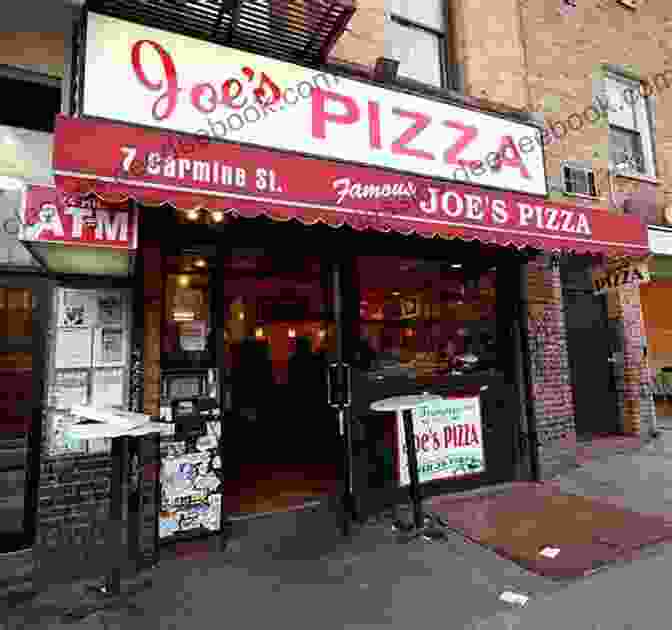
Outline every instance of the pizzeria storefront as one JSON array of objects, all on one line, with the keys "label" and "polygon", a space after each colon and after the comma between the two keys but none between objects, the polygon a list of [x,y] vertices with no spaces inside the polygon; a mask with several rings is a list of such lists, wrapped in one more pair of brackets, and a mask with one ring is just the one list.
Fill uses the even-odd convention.
[{"label": "pizzeria storefront", "polygon": [[[224,73],[259,67],[284,90],[311,78],[308,69],[101,16],[89,15],[82,112],[57,119],[53,165],[56,188],[28,191],[25,217],[51,204],[83,247],[117,239],[127,243],[129,276],[127,360],[141,370],[135,389],[125,384],[124,405],[171,420],[175,399],[210,395],[222,411],[221,456],[221,499],[206,501],[208,517],[179,518],[177,506],[163,505],[159,520],[161,536],[167,541],[183,530],[218,530],[223,519],[294,509],[335,496],[346,496],[360,517],[398,499],[403,460],[395,417],[371,411],[373,402],[392,396],[430,392],[453,400],[453,425],[440,432],[415,435],[429,495],[535,476],[538,415],[528,338],[529,264],[561,252],[593,255],[597,261],[613,257],[642,257],[648,250],[645,228],[635,218],[548,202],[542,147],[524,152],[537,130],[529,124],[337,76],[329,88],[313,87],[310,97],[241,128],[236,136],[214,139],[204,131],[205,94]],[[490,154],[496,159],[467,182],[446,181]],[[52,221],[31,238],[47,242],[62,226]],[[170,92],[170,81],[179,79],[182,91]],[[189,455],[173,445],[172,458]],[[49,267],[50,245],[45,245],[44,264]],[[117,98],[109,85],[124,85]]]}]

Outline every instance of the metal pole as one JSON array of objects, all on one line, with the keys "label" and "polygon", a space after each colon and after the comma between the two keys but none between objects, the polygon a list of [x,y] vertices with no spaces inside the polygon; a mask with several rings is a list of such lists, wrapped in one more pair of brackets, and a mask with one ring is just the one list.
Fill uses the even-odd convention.
[{"label": "metal pole", "polygon": [[111,526],[110,531],[114,543],[110,546],[111,564],[110,572],[106,579],[105,589],[108,594],[117,595],[121,594],[121,566],[126,550],[124,524],[124,514],[125,476],[127,472],[127,456],[128,444],[126,435],[112,439],[112,469],[110,515]]},{"label": "metal pole", "polygon": [[402,419],[404,424],[405,442],[409,467],[410,491],[414,514],[414,522],[416,530],[422,529],[424,525],[418,474],[417,457],[413,428],[412,409],[404,409],[402,412]]},{"label": "metal pole", "polygon": [[[343,447],[343,475],[344,491],[342,500],[344,511],[344,533],[349,536],[350,530],[350,520],[354,515],[354,510],[352,446],[351,424],[348,415],[349,411],[345,400],[339,400],[338,415],[340,436]],[[336,361],[339,366],[337,372],[339,376],[338,381],[342,396],[348,387],[349,381],[348,368],[344,362],[343,323],[343,311],[341,273],[341,262],[334,262],[332,270],[333,287],[332,294],[334,309],[336,344]]]}]

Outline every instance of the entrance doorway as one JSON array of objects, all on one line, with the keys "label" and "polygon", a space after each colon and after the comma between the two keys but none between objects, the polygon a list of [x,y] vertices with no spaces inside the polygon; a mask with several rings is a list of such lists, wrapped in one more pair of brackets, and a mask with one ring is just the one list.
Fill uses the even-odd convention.
[{"label": "entrance doorway", "polygon": [[[394,418],[372,414],[371,403],[383,398],[426,391],[452,397],[480,396],[485,472],[470,474],[459,452],[455,456],[456,477],[435,482],[431,494],[466,489],[513,479],[518,458],[518,428],[522,411],[517,386],[516,352],[512,334],[519,256],[506,248],[457,241],[449,243],[413,236],[359,232],[346,227],[305,226],[268,220],[230,217],[221,227],[180,224],[181,241],[188,243],[194,259],[181,255],[181,263],[192,265],[189,290],[181,288],[179,275],[167,278],[166,312],[190,311],[196,320],[209,319],[207,345],[214,356],[202,352],[208,368],[218,368],[222,406],[226,413],[223,428],[224,512],[235,517],[284,511],[352,492],[354,515],[363,516],[396,495]],[[339,415],[328,404],[327,366],[341,361],[351,366],[352,404],[343,413],[345,439],[339,435]],[[214,252],[204,255],[206,241]]]},{"label": "entrance doorway", "polygon": [[44,310],[47,305],[46,295],[39,280],[32,278],[0,278],[0,553],[20,550],[32,546],[35,537],[37,504],[37,485],[39,458],[42,388],[45,350],[40,323],[46,321]]},{"label": "entrance doorway", "polygon": [[297,508],[337,492],[339,449],[338,427],[333,410],[328,406],[327,367],[336,357],[336,336],[330,267],[322,258],[304,253],[292,254],[277,241],[255,249],[233,248],[221,259],[220,282],[223,344],[222,361],[225,395],[229,409],[225,438],[231,446],[227,451],[228,471],[223,508],[230,513],[265,513]]},{"label": "entrance doorway", "polygon": [[615,377],[611,360],[611,332],[609,328],[606,299],[603,295],[593,295],[590,261],[581,256],[576,258],[562,267],[562,276],[568,346],[568,355],[574,398],[576,431],[578,439],[588,439],[594,435],[618,433],[619,429],[619,419],[617,407]]}]

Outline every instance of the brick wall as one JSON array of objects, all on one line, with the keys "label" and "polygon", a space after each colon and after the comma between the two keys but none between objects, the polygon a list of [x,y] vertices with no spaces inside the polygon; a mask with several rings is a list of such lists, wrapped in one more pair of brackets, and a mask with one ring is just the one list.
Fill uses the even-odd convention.
[{"label": "brick wall", "polygon": [[343,63],[359,66],[363,69],[371,70],[375,67],[376,59],[385,55],[385,0],[360,0],[357,4],[357,10],[351,20],[346,31],[337,42],[329,57],[329,62]]},{"label": "brick wall", "polygon": [[499,0],[488,5],[486,10],[482,0],[461,0],[448,3],[453,10],[457,43],[457,61],[463,68],[466,93],[475,97],[503,103],[515,108],[525,109],[528,103],[528,97],[525,73],[524,37],[521,31],[521,23],[517,0]]},{"label": "brick wall", "polygon": [[[551,268],[549,256],[541,256],[528,264],[529,339],[535,410],[539,440],[541,478],[548,478],[574,465],[576,458],[576,437],[573,400],[560,272]],[[647,434],[655,421],[655,407],[649,384],[649,367],[647,359],[642,352],[642,338],[643,324],[639,288],[630,287],[608,292],[607,300],[610,325],[620,332],[623,343],[623,361],[615,364],[619,425],[624,433],[634,435]]]},{"label": "brick wall", "polygon": [[[38,533],[33,552],[35,566],[34,583],[38,590],[54,583],[62,583],[80,579],[96,579],[103,576],[112,559],[120,558],[119,551],[107,536],[116,534],[110,516],[112,462],[110,456],[93,455],[43,459],[39,496]],[[153,560],[157,542],[155,513],[157,500],[159,452],[151,437],[139,439],[138,461],[141,472],[139,479],[139,508],[141,512],[139,538],[140,562],[148,566]]]},{"label": "brick wall", "polygon": [[551,268],[549,256],[542,256],[528,263],[528,333],[530,345],[531,370],[539,446],[540,471],[543,478],[553,476],[557,470],[575,462],[576,452],[576,435],[574,419],[574,407],[568,362],[567,339],[563,309],[563,301],[559,268]]},{"label": "brick wall", "polygon": [[642,340],[644,328],[642,313],[640,291],[638,287],[628,287],[609,292],[607,300],[610,319],[614,319],[622,332],[623,342],[623,361],[618,366],[616,383],[619,399],[619,407],[621,415],[621,422],[624,433],[636,435],[648,435],[655,422],[655,407],[650,386],[650,372],[648,358],[642,353]]},{"label": "brick wall", "polygon": [[[519,0],[523,19],[522,34],[524,38],[531,109],[538,112],[549,126],[554,121],[566,122],[569,116],[576,113],[581,115],[597,96],[604,96],[604,63],[631,73],[632,77],[642,80],[653,79],[656,74],[666,71],[669,78],[670,54],[669,24],[672,17],[671,3],[652,1],[640,3],[635,12],[615,2],[600,0],[581,0],[573,11],[561,11],[561,2],[531,2]],[[670,88],[659,80],[660,89],[655,90],[655,150],[658,181],[652,184],[622,177],[607,179],[601,190],[602,199],[593,205],[614,207],[612,192],[633,192],[644,186],[651,190],[659,211],[672,200],[670,184],[672,153],[672,110],[664,105],[670,97]],[[561,159],[583,161],[604,172],[608,165],[608,126],[604,117],[568,134],[544,148],[549,177],[559,180]],[[555,191],[555,195],[562,197],[562,193]]]},{"label": "brick wall", "polygon": [[66,42],[64,33],[54,32],[12,32],[8,28],[0,39],[0,64],[42,73],[55,77],[63,78],[65,65]]},{"label": "brick wall", "polygon": [[36,583],[39,588],[51,583],[72,579],[97,576],[96,569],[101,564],[105,542],[105,534],[109,516],[111,461],[108,456],[95,455],[91,456],[44,458],[42,467],[39,494],[38,530],[34,553],[36,564]]}]

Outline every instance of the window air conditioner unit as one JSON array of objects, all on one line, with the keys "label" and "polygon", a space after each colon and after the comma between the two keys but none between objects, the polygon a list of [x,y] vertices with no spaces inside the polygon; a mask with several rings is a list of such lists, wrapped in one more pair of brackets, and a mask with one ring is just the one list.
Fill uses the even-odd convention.
[{"label": "window air conditioner unit", "polygon": [[598,192],[596,184],[595,177],[593,170],[589,169],[572,166],[564,164],[562,168],[563,182],[565,193],[572,195],[586,196],[594,198],[598,197]]}]

